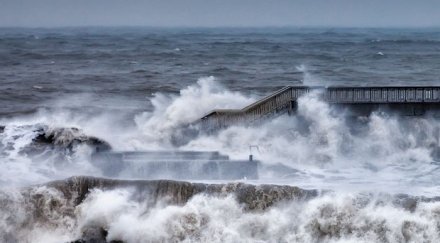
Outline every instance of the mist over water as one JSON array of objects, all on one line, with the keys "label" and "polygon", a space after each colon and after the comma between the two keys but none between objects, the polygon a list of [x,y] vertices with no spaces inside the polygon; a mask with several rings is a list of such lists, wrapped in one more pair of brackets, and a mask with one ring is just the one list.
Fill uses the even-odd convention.
[{"label": "mist over water", "polygon": [[[2,81],[5,85],[0,94],[4,101],[0,122],[0,242],[68,242],[79,238],[88,228],[101,227],[107,231],[106,241],[143,242],[146,238],[152,241],[221,242],[433,242],[438,241],[438,200],[426,200],[411,208],[395,202],[397,194],[435,198],[439,196],[439,164],[435,157],[439,141],[439,119],[433,116],[403,117],[390,113],[376,112],[367,117],[351,117],[349,111],[331,106],[319,98],[319,93],[314,92],[299,98],[297,113],[291,116],[283,115],[254,126],[236,125],[214,133],[200,133],[176,144],[173,138],[185,132],[186,125],[195,121],[213,109],[235,109],[244,107],[283,85],[383,84],[436,84],[439,41],[437,32],[428,33],[365,31],[301,31],[293,33],[256,33],[252,34],[205,32],[114,33],[109,30],[96,34],[75,30],[48,32],[33,29],[31,34],[8,30],[1,35],[0,44],[9,47],[3,49]],[[239,180],[251,184],[282,184],[323,191],[317,197],[307,201],[291,201],[276,205],[264,211],[250,212],[231,195],[216,196],[203,194],[195,196],[181,206],[164,203],[152,204],[148,197],[128,188],[108,190],[95,189],[75,208],[58,190],[44,186],[35,186],[24,193],[22,188],[78,175],[104,176],[102,169],[89,159],[97,144],[110,147],[115,151],[177,150],[218,151],[238,160],[247,160],[250,146],[259,146],[251,151],[259,162],[259,180]],[[34,198],[38,203],[42,217],[32,214]],[[138,179],[128,170],[117,179]],[[50,49],[48,43],[56,44]]]},{"label": "mist over water", "polygon": [[435,182],[438,166],[433,157],[438,141],[436,130],[440,123],[433,117],[407,118],[385,113],[374,113],[370,116],[354,118],[320,100],[318,93],[311,93],[299,99],[297,115],[291,116],[284,115],[256,126],[234,126],[209,135],[203,133],[184,144],[176,147],[171,140],[185,125],[197,120],[209,111],[216,108],[237,108],[245,106],[256,99],[239,93],[230,91],[218,84],[213,77],[206,77],[182,90],[179,95],[155,94],[151,101],[154,108],[152,112],[142,112],[134,116],[130,126],[118,124],[119,117],[109,112],[98,115],[83,114],[73,111],[43,109],[32,115],[2,120],[5,127],[1,134],[3,163],[9,169],[1,171],[4,184],[26,182],[37,183],[79,174],[101,175],[101,171],[88,161],[92,151],[87,145],[77,144],[70,149],[47,147],[35,155],[27,153],[41,129],[48,132],[55,129],[72,127],[80,130],[58,133],[59,140],[68,140],[76,137],[91,136],[104,140],[117,151],[172,150],[220,151],[234,159],[245,159],[249,154],[249,145],[258,146],[258,151],[251,151],[257,159],[269,166],[281,164],[293,169],[281,175],[262,169],[260,173],[261,182],[284,183],[314,188],[348,189],[367,190],[382,184],[381,190],[386,191],[407,192],[412,189],[416,193],[438,193]]}]

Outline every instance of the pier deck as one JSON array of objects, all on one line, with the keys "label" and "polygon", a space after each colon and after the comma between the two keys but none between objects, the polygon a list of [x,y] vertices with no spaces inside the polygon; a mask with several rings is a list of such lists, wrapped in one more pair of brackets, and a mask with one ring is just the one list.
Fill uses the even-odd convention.
[{"label": "pier deck", "polygon": [[405,115],[412,115],[416,116],[423,115],[428,111],[433,110],[440,111],[440,87],[424,86],[413,86],[409,87],[397,86],[393,87],[389,86],[385,87],[317,87],[295,86],[287,86],[264,98],[242,109],[220,109],[214,110],[202,117],[199,121],[203,128],[216,129],[229,126],[238,123],[252,123],[260,120],[264,118],[285,113],[294,113],[297,107],[297,100],[303,95],[316,90],[321,96],[322,100],[330,104],[349,106],[359,113],[368,113],[379,108],[384,107],[398,111]]}]

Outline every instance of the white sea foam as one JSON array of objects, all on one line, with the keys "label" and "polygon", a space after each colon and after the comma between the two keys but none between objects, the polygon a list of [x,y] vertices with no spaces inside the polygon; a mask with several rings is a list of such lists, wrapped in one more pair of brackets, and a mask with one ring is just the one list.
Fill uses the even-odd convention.
[{"label": "white sea foam", "polygon": [[370,198],[364,198],[360,195],[348,194],[341,195],[337,194],[320,197],[307,202],[292,202],[272,208],[264,212],[246,212],[240,204],[231,196],[221,198],[201,195],[196,196],[183,206],[167,206],[161,205],[147,210],[148,205],[130,200],[123,192],[102,192],[98,191],[81,206],[81,210],[85,212],[94,212],[94,208],[100,207],[102,198],[107,197],[117,200],[106,207],[107,211],[102,209],[92,216],[79,216],[82,225],[91,222],[99,222],[99,226],[108,229],[109,234],[106,240],[122,240],[129,243],[143,242],[146,238],[152,241],[217,242],[368,242],[400,242],[407,241],[412,242],[429,241],[434,242],[439,240],[436,226],[439,222],[437,215],[440,208],[440,203],[422,203],[412,212],[395,205],[388,199]]},{"label": "white sea foam", "polygon": [[[353,120],[346,116],[344,110],[336,110],[321,100],[316,92],[299,98],[297,115],[281,116],[257,126],[233,126],[214,134],[203,134],[176,149],[169,140],[182,126],[199,118],[210,110],[218,108],[240,108],[253,102],[255,98],[227,90],[219,85],[213,77],[199,79],[198,83],[182,90],[179,95],[156,94],[151,100],[154,110],[138,114],[131,122],[124,121],[126,114],[81,110],[93,98],[87,95],[53,102],[58,105],[52,109],[41,109],[35,114],[1,121],[6,127],[1,134],[0,176],[2,185],[27,185],[79,174],[100,175],[100,170],[92,165],[87,158],[90,154],[88,146],[75,146],[73,153],[62,153],[66,161],[57,160],[58,156],[31,155],[23,153],[37,135],[36,128],[43,126],[49,129],[64,127],[77,127],[85,134],[105,139],[116,150],[180,149],[185,150],[217,150],[236,159],[248,158],[249,145],[259,145],[259,151],[254,156],[263,162],[260,171],[261,180],[249,183],[262,183],[291,184],[309,188],[331,189],[335,192],[306,202],[292,202],[274,207],[264,212],[248,212],[237,203],[233,196],[221,197],[198,195],[182,206],[148,205],[147,201],[134,200],[132,192],[123,190],[95,191],[73,212],[62,209],[45,211],[49,218],[31,225],[33,217],[27,213],[27,201],[11,189],[0,191],[0,238],[7,242],[57,242],[77,239],[84,229],[97,226],[108,230],[107,240],[123,240],[127,242],[141,242],[147,238],[153,241],[246,242],[367,242],[438,241],[438,225],[439,202],[420,203],[414,211],[405,210],[380,196],[359,193],[359,191],[413,194],[439,196],[438,178],[439,170],[431,155],[438,144],[437,131],[440,124],[435,118],[405,118],[379,113]],[[69,205],[58,192],[40,190],[34,194],[44,195],[42,209],[49,209],[55,205]],[[123,102],[116,102],[119,107],[127,104]],[[280,164],[285,167],[273,169]]]},{"label": "white sea foam", "polygon": [[[347,118],[342,111],[335,110],[319,99],[315,92],[299,99],[297,116],[291,117],[284,116],[270,121],[260,127],[233,126],[213,135],[202,136],[189,142],[184,148],[197,150],[218,149],[237,159],[246,157],[249,145],[258,145],[260,152],[256,154],[256,158],[270,164],[280,163],[298,170],[302,176],[296,174],[283,179],[281,183],[293,183],[301,185],[321,188],[369,190],[375,188],[386,191],[422,193],[419,188],[424,187],[423,193],[431,192],[436,195],[439,191],[434,179],[437,174],[438,165],[434,164],[431,155],[437,145],[435,131],[439,124],[437,120],[432,118],[403,118],[374,112],[370,117],[364,117],[354,121]],[[275,180],[263,170],[259,176],[270,181]],[[357,126],[360,131],[352,131]],[[275,178],[280,179],[279,175]]]},{"label": "white sea foam", "polygon": [[326,82],[315,75],[313,75],[310,71],[308,66],[304,64],[302,64],[300,65],[295,67],[297,71],[301,72],[303,75],[302,83],[306,86],[325,86]]},{"label": "white sea foam", "polygon": [[153,146],[158,148],[170,145],[170,139],[177,129],[184,125],[194,122],[213,109],[232,109],[241,108],[253,102],[254,99],[245,96],[237,92],[232,92],[226,89],[216,82],[214,77],[205,77],[198,80],[196,84],[181,90],[179,96],[169,96],[159,93],[154,96],[151,101],[154,108],[154,112],[145,112],[135,117],[136,123],[144,136],[143,140],[149,147]]},{"label": "white sea foam", "polygon": [[[134,191],[123,189],[106,191],[94,190],[74,211],[58,192],[44,188],[35,188],[31,195],[41,195],[38,210],[45,213],[32,218],[33,208],[18,196],[9,195],[9,201],[3,201],[0,215],[7,224],[0,224],[0,238],[5,242],[51,242],[75,240],[83,237],[84,233],[92,230],[103,229],[107,231],[106,241],[121,240],[126,243],[151,242],[327,242],[435,242],[440,240],[438,232],[440,202],[420,202],[413,207],[402,206],[389,195],[377,194],[329,193],[307,201],[292,201],[279,204],[264,211],[248,211],[231,196],[210,196],[201,194],[195,196],[183,205],[153,204],[146,198],[139,200]],[[23,208],[27,205],[27,211]]]},{"label": "white sea foam", "polygon": [[[250,145],[258,145],[259,152],[254,151],[254,157],[270,167],[260,167],[260,178],[266,182],[294,184],[315,188],[369,190],[376,187],[384,191],[409,192],[420,194],[437,194],[439,190],[436,181],[438,167],[431,156],[437,145],[436,129],[440,128],[438,120],[429,117],[415,118],[404,118],[387,114],[377,113],[353,121],[346,116],[343,110],[336,110],[320,100],[318,93],[312,93],[299,99],[297,115],[291,116],[282,116],[269,121],[259,126],[233,126],[214,134],[203,134],[176,148],[171,142],[171,137],[180,131],[181,127],[196,120],[213,109],[222,108],[241,108],[253,102],[255,98],[225,89],[212,76],[199,79],[196,84],[186,87],[177,95],[156,94],[151,100],[154,110],[136,115],[134,121],[128,122],[121,118],[121,113],[92,111],[77,109],[91,103],[94,97],[85,95],[53,101],[55,109],[41,109],[37,114],[2,121],[6,126],[5,130],[0,136],[3,149],[1,162],[4,169],[0,174],[4,183],[9,181],[35,183],[65,176],[81,174],[100,175],[99,168],[95,168],[86,158],[90,153],[85,146],[76,148],[76,152],[68,156],[69,161],[68,165],[51,160],[35,159],[21,152],[30,144],[35,136],[35,127],[42,124],[49,128],[76,127],[82,130],[85,134],[106,140],[115,150],[143,150],[166,149],[199,150],[216,150],[229,155],[234,159],[247,159]],[[275,171],[269,166],[280,164],[293,170]],[[127,101],[115,101],[106,103],[117,107],[128,106]]]}]

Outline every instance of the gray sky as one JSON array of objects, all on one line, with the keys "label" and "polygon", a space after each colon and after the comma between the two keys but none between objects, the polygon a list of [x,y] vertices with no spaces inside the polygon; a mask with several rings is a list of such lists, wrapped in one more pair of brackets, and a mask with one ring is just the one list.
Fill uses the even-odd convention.
[{"label": "gray sky", "polygon": [[440,27],[440,0],[289,0],[280,0],[276,1],[264,0],[0,0],[0,26],[52,27],[63,26],[119,26],[123,25],[134,26],[178,26],[223,27],[232,26],[248,27],[271,26],[331,26],[354,27]]}]

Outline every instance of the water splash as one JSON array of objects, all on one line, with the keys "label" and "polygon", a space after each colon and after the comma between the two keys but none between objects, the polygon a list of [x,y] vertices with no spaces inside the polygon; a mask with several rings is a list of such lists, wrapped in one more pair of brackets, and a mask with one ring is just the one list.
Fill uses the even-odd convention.
[{"label": "water splash", "polygon": [[160,202],[152,203],[148,195],[139,196],[138,192],[130,189],[92,190],[84,201],[75,206],[56,190],[45,187],[36,187],[30,191],[27,200],[22,196],[10,192],[0,194],[2,204],[0,217],[5,224],[0,224],[0,239],[4,242],[46,242],[71,241],[79,239],[96,239],[104,241],[122,241],[128,243],[144,242],[146,238],[154,242],[170,241],[189,242],[268,242],[275,240],[281,242],[417,242],[424,241],[435,242],[439,240],[438,230],[440,205],[438,200],[410,198],[385,194],[329,193],[305,201],[301,200],[289,201],[275,205],[263,211],[249,211],[231,194],[220,196],[201,194],[194,196],[182,205],[169,204]]},{"label": "water splash", "polygon": [[4,121],[6,132],[0,133],[2,152],[3,177],[6,182],[10,180],[19,182],[23,178],[33,178],[33,182],[43,181],[79,173],[99,175],[99,169],[92,165],[87,158],[90,153],[86,147],[78,147],[73,154],[69,155],[67,164],[79,169],[59,171],[64,163],[33,157],[20,152],[36,137],[34,127],[41,123],[49,128],[58,127],[77,127],[90,136],[95,136],[106,141],[116,150],[139,150],[170,149],[210,151],[216,150],[229,155],[233,159],[247,159],[250,145],[258,145],[260,151],[254,156],[263,163],[260,172],[260,178],[271,183],[296,184],[309,188],[326,188],[340,190],[369,190],[376,188],[386,191],[434,194],[440,192],[436,181],[439,171],[438,165],[432,157],[438,146],[438,139],[435,134],[440,125],[437,119],[431,117],[405,118],[382,113],[374,113],[368,117],[351,118],[343,109],[337,109],[322,101],[317,93],[313,92],[299,99],[297,113],[292,116],[282,116],[257,126],[233,126],[213,134],[202,134],[185,144],[176,147],[171,141],[172,135],[178,133],[182,126],[199,118],[211,110],[217,108],[242,108],[256,99],[239,93],[230,91],[223,87],[212,77],[202,78],[195,84],[184,89],[177,95],[156,94],[151,100],[154,110],[136,115],[134,121],[118,125],[119,116],[113,112],[96,113],[65,109],[63,105],[53,110],[43,109],[33,115]]}]

